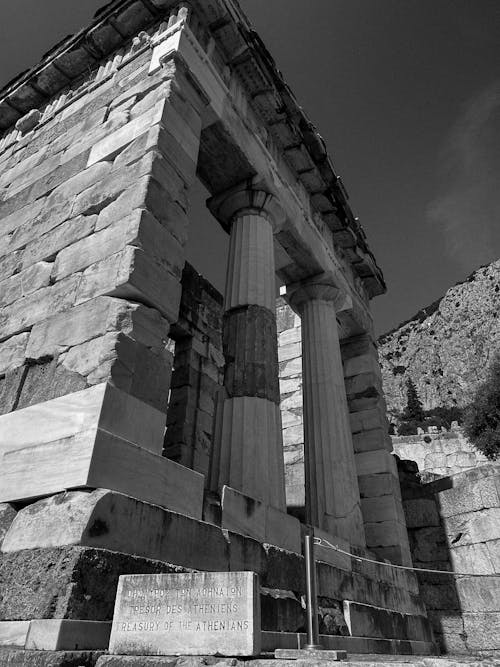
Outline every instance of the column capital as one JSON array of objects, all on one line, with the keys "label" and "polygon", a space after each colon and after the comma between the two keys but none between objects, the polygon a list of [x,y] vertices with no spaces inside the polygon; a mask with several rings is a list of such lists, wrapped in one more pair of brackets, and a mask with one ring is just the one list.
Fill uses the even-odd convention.
[{"label": "column capital", "polygon": [[329,279],[318,276],[318,277],[292,284],[287,286],[286,296],[291,306],[301,312],[307,303],[313,301],[325,301],[330,303],[334,306],[336,313],[350,308],[350,298]]},{"label": "column capital", "polygon": [[276,197],[250,179],[249,180],[211,198],[207,202],[208,208],[225,229],[229,231],[233,222],[241,215],[254,214],[263,217],[269,221],[275,231],[280,229],[286,218],[284,210]]}]

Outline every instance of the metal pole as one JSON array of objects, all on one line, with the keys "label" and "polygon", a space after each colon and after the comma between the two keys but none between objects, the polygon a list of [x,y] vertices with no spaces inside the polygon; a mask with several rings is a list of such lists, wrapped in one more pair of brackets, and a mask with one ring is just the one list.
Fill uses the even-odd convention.
[{"label": "metal pole", "polygon": [[323,648],[319,642],[318,612],[317,605],[316,568],[314,554],[314,538],[312,534],[306,534],[304,545],[305,568],[306,580],[306,603],[307,625],[307,644],[303,647],[307,650],[320,650]]}]

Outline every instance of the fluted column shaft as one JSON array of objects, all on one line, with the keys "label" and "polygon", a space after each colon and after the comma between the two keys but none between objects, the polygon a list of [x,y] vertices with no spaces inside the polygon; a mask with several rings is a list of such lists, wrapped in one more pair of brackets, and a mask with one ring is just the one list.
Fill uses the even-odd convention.
[{"label": "fluted column shaft", "polygon": [[221,490],[225,484],[280,510],[286,510],[283,454],[281,426],[275,305],[275,272],[273,234],[274,217],[265,206],[272,198],[269,194],[250,191],[247,197],[237,196],[235,210],[230,219],[230,243],[225,295],[223,341],[226,362],[224,383],[226,392],[217,430],[220,434],[216,459],[218,469],[212,471],[213,486]]},{"label": "fluted column shaft", "polygon": [[306,498],[308,510],[308,521],[314,525],[354,544],[364,546],[365,539],[345,388],[334,299],[337,293],[336,288],[326,285],[305,285],[292,294],[291,302],[299,309],[302,322],[302,349]]}]

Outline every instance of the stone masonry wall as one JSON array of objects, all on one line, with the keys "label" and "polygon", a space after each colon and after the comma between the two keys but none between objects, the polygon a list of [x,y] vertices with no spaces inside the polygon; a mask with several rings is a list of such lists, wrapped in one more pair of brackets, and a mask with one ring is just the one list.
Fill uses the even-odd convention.
[{"label": "stone masonry wall", "polygon": [[449,431],[438,431],[429,426],[428,433],[406,436],[392,436],[393,451],[402,459],[415,461],[421,474],[442,475],[453,475],[462,471],[487,464],[488,460],[469,443],[461,428],[457,426]]},{"label": "stone masonry wall", "polygon": [[410,461],[400,461],[400,476],[404,506],[414,567],[486,575],[482,577],[444,575],[425,573],[418,576],[422,598],[425,603],[435,636],[443,651],[451,653],[482,653],[500,655],[500,529],[500,464],[491,464],[425,484],[420,483],[416,464]]},{"label": "stone masonry wall", "polygon": [[182,274],[182,293],[179,320],[170,334],[175,340],[175,354],[168,411],[164,453],[168,457],[204,475],[207,484],[212,443],[216,394],[223,382],[224,357],[222,351],[222,296],[187,263]]},{"label": "stone masonry wall", "polygon": [[146,32],[99,64],[95,70],[54,98],[44,109],[32,111],[2,141],[0,169],[0,414],[76,391],[107,380],[119,388],[166,413],[172,359],[168,337],[170,324],[177,320],[180,297],[180,282],[187,231],[187,190],[195,175],[200,127],[200,102],[187,81],[183,82],[184,97],[176,91],[183,76],[173,62],[152,76],[147,76],[151,55]]}]

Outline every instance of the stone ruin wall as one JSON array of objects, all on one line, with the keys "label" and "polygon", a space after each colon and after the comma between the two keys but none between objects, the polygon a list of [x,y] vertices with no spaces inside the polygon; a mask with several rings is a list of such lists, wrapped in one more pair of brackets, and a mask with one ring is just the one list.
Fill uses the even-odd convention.
[{"label": "stone ruin wall", "polygon": [[[155,76],[147,76],[151,58],[149,46],[138,43],[115,53],[75,90],[60,95],[39,114],[33,112],[36,135],[28,124],[9,134],[3,140],[0,211],[0,270],[2,277],[0,293],[0,407],[2,413],[61,396],[109,380],[120,389],[165,413],[172,362],[168,333],[170,324],[176,321],[180,298],[180,277],[184,265],[183,248],[187,232],[187,187],[194,178],[200,115],[195,93],[191,101],[179,95],[173,78],[182,76],[173,64]],[[161,124],[175,126],[175,136]]]},{"label": "stone ruin wall", "polygon": [[452,428],[448,431],[444,429],[439,430],[435,427],[429,427],[426,433],[420,433],[416,435],[402,436],[391,436],[394,451],[401,459],[414,461],[418,465],[419,473],[430,478],[434,476],[449,476],[463,471],[481,466],[488,465],[488,459],[473,447],[465,436],[461,427],[452,423]]},{"label": "stone ruin wall", "polygon": [[500,465],[493,464],[462,472],[428,483],[422,483],[415,464],[410,461],[402,461],[399,466],[404,506],[414,567],[497,576],[474,577],[468,576],[455,577],[444,575],[425,573],[418,575],[420,587],[436,639],[443,652],[499,655],[500,651],[500,520]]}]

